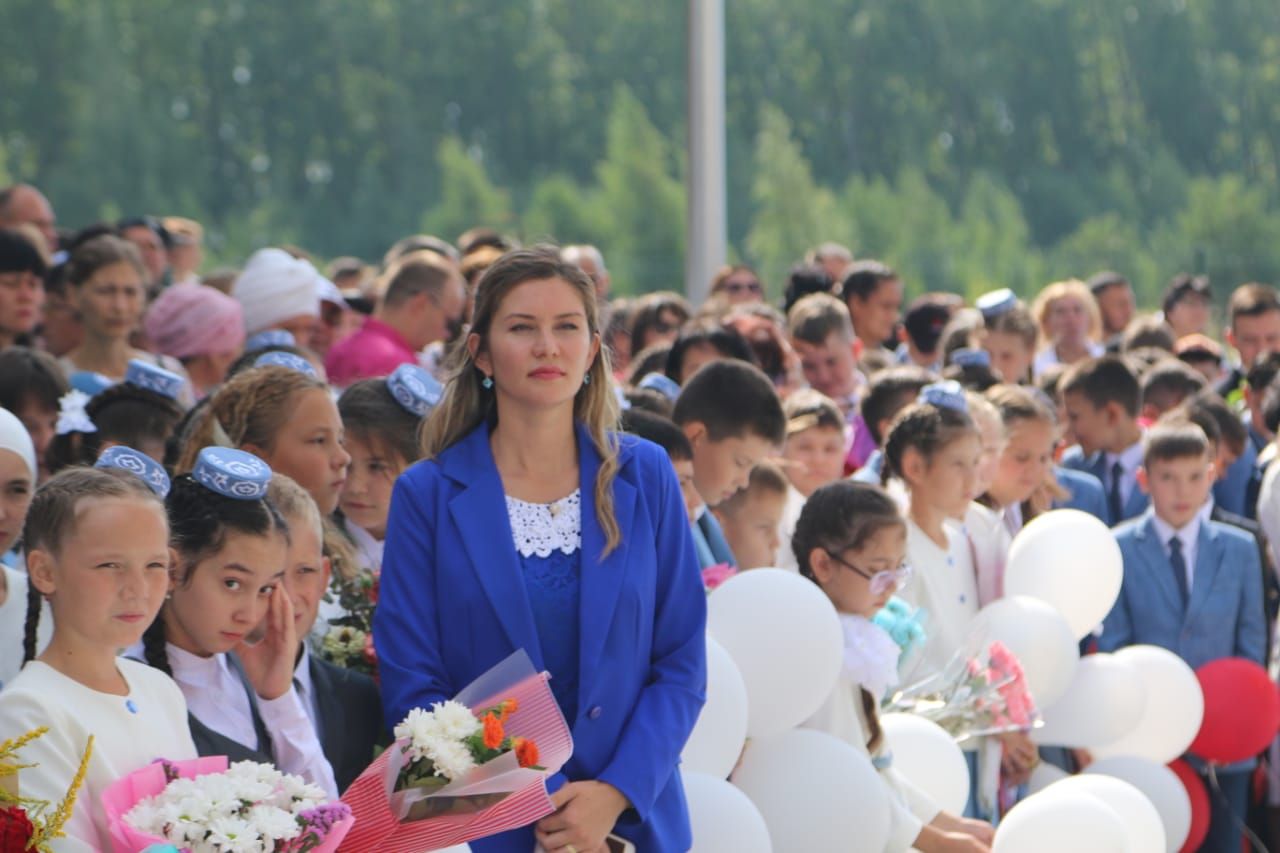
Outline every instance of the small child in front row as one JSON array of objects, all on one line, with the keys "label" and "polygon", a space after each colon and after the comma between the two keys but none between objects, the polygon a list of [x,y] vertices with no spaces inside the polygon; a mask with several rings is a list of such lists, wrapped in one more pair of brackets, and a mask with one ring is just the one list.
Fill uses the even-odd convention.
[{"label": "small child in front row", "polygon": [[772,565],[781,568],[797,569],[795,557],[790,545],[791,536],[805,501],[816,489],[843,477],[846,453],[845,418],[834,401],[814,389],[800,389],[791,394],[784,403],[784,411],[787,417],[787,433],[782,455],[788,484],[785,504],[778,530],[779,545]]},{"label": "small child in front row", "polygon": [[890,834],[885,853],[898,853],[912,848],[929,853],[936,851],[986,851],[993,837],[992,826],[941,811],[934,802],[895,772],[878,719],[879,706],[887,690],[897,684],[898,644],[871,619],[910,578],[910,568],[906,562],[906,526],[893,499],[877,486],[844,480],[821,487],[810,496],[798,520],[792,543],[801,574],[818,585],[838,611],[844,634],[844,666],[833,693],[804,726],[831,734],[870,756],[888,790],[890,806]]},{"label": "small child in front row", "polygon": [[[33,501],[24,529],[30,588],[25,644],[27,666],[0,694],[0,737],[15,737],[41,726],[50,727],[45,735],[24,748],[22,758],[34,766],[20,771],[21,795],[56,803],[63,798],[71,784],[91,735],[94,739],[88,771],[63,838],[53,844],[59,852],[111,850],[112,842],[99,798],[111,783],[161,758],[176,761],[196,758],[196,750],[186,724],[187,710],[183,695],[171,680],[141,663],[117,657],[117,650],[135,644],[159,611],[170,585],[169,529],[162,501],[141,478],[124,470],[74,467],[56,475],[41,487]],[[50,601],[55,624],[51,643],[33,660],[42,597]]]},{"label": "small child in front row", "polygon": [[[1155,644],[1178,654],[1193,669],[1220,658],[1239,657],[1263,664],[1266,639],[1259,558],[1256,543],[1240,530],[1206,519],[1205,509],[1213,481],[1213,461],[1208,440],[1199,425],[1161,422],[1147,432],[1138,485],[1150,495],[1151,509],[1114,531],[1124,560],[1124,576],[1119,598],[1105,621],[1098,648],[1108,653],[1132,644]],[[1245,820],[1253,761],[1217,768],[1217,780],[1224,797],[1213,797],[1209,833],[1202,850],[1226,851],[1241,849],[1239,822]]]},{"label": "small child in front row", "polygon": [[740,571],[774,566],[779,543],[779,528],[787,498],[788,481],[780,469],[770,461],[762,461],[752,469],[747,487],[713,509]]},{"label": "small child in front row", "polygon": [[189,706],[191,734],[201,754],[270,763],[324,789],[333,799],[339,796],[331,766],[324,755],[313,724],[292,682],[299,645],[291,599],[282,584],[290,539],[285,520],[267,496],[272,470],[254,455],[224,447],[201,450],[191,473],[176,477],[166,500],[175,559],[171,597],[144,636],[143,652],[146,662],[175,679]]}]

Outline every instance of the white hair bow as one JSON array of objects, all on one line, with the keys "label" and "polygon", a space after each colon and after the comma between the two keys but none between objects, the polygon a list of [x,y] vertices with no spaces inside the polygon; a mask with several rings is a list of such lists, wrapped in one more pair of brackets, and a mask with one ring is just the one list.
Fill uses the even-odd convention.
[{"label": "white hair bow", "polygon": [[55,429],[56,435],[63,435],[74,432],[87,433],[97,432],[97,428],[86,413],[86,405],[91,397],[82,391],[73,389],[60,398],[58,417]]}]

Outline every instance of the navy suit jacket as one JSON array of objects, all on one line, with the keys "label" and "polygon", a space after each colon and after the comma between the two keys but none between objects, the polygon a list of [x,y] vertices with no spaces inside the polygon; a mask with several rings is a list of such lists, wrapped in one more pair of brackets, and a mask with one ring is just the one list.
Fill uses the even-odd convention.
[{"label": "navy suit jacket", "polygon": [[309,669],[317,713],[317,732],[323,751],[333,770],[338,790],[343,793],[374,759],[376,746],[390,742],[384,730],[378,687],[369,675],[337,666],[314,655],[309,655]]},{"label": "navy suit jacket", "polygon": [[1109,506],[1106,500],[1108,481],[1106,470],[1106,454],[1100,451],[1086,457],[1079,446],[1074,446],[1066,451],[1061,461],[1061,467],[1092,474],[1103,487],[1104,505],[1107,509],[1107,515],[1104,520],[1110,525],[1114,526],[1126,520],[1137,517],[1146,511],[1150,504],[1148,495],[1139,488],[1136,482],[1132,484],[1122,510],[1122,517],[1112,519]]},{"label": "navy suit jacket", "polygon": [[1101,484],[1095,476],[1086,472],[1055,465],[1054,473],[1059,485],[1070,493],[1069,497],[1060,501],[1055,501],[1053,509],[1067,508],[1080,510],[1093,515],[1109,525],[1110,521],[1105,494]]},{"label": "navy suit jacket", "polygon": [[[573,757],[549,784],[554,789],[567,780],[599,780],[617,787],[632,803],[613,830],[644,851],[686,851],[693,841],[678,766],[681,751],[705,701],[706,673],[705,648],[706,598],[683,499],[668,457],[656,444],[619,434],[618,471],[613,484],[614,512],[623,536],[620,546],[604,556],[605,535],[597,519],[593,484],[602,461],[584,428],[577,427],[582,518],[579,710],[569,723],[574,742]],[[502,482],[491,452],[488,426],[482,425],[435,458],[417,463],[398,479],[391,503],[374,635],[379,657],[384,715],[391,728],[413,708],[447,699],[521,647],[540,669],[545,666],[508,519]],[[528,851],[535,844],[531,827],[472,842],[473,851]]]},{"label": "navy suit jacket", "polygon": [[1098,644],[1101,651],[1110,652],[1134,644],[1154,644],[1175,652],[1194,669],[1221,657],[1243,657],[1263,665],[1266,640],[1261,573],[1256,542],[1243,532],[1213,521],[1201,524],[1188,606],[1182,609],[1179,590],[1164,546],[1155,527],[1153,514],[1149,512],[1116,529],[1115,534],[1123,555],[1124,571],[1122,587],[1117,601],[1107,618]]}]

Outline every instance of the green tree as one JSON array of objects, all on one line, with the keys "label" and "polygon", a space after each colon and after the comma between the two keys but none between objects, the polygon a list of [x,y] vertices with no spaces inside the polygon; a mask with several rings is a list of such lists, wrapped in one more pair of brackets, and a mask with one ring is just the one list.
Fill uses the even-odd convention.
[{"label": "green tree", "polygon": [[437,153],[437,163],[441,174],[439,199],[422,219],[423,231],[452,240],[470,227],[480,226],[502,229],[514,223],[509,194],[492,183],[478,154],[474,156],[465,149],[461,141],[455,137],[447,137],[440,143]]},{"label": "green tree", "polygon": [[592,209],[595,198],[569,177],[561,174],[552,174],[537,182],[522,216],[522,230],[526,239],[532,241],[553,240],[562,244],[586,242],[595,243],[601,240],[600,228]]}]

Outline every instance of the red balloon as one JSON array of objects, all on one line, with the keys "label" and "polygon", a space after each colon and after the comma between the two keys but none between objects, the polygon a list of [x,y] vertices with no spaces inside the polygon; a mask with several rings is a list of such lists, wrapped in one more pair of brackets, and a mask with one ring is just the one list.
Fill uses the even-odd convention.
[{"label": "red balloon", "polygon": [[1223,658],[1202,666],[1196,673],[1204,695],[1204,715],[1201,728],[1188,751],[1206,760],[1225,764],[1242,761],[1258,755],[1272,742],[1280,728],[1280,694],[1261,665],[1242,658]]},{"label": "red balloon", "polygon": [[1211,817],[1210,799],[1204,782],[1190,765],[1181,759],[1167,765],[1180,780],[1189,795],[1191,806],[1191,827],[1187,838],[1179,853],[1191,853],[1199,849],[1207,836]]}]

